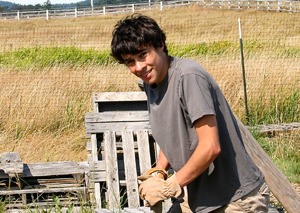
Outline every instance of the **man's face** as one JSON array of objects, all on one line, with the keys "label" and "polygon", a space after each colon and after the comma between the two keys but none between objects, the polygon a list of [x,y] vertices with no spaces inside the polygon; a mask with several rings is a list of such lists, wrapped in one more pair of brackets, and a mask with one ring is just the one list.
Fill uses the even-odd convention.
[{"label": "man's face", "polygon": [[164,51],[163,52],[163,47],[160,47],[156,49],[151,46],[146,46],[141,48],[139,53],[134,55],[128,54],[123,55],[123,58],[125,62],[125,64],[130,70],[133,74],[140,78],[147,84],[160,84],[163,80],[167,73],[169,66],[169,61],[168,57]]}]

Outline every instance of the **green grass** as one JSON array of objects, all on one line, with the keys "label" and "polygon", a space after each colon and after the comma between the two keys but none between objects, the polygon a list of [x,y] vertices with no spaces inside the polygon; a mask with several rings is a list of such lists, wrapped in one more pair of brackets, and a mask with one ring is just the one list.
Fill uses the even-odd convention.
[{"label": "green grass", "polygon": [[256,132],[252,132],[252,134],[275,164],[284,175],[288,178],[290,182],[296,183],[300,183],[300,152],[299,154],[300,146],[300,132],[295,131],[294,133],[278,133],[274,135],[262,135]]},{"label": "green grass", "polygon": [[109,51],[98,51],[91,49],[85,50],[75,47],[35,47],[31,48],[23,48],[13,51],[0,54],[0,66],[7,67],[14,67],[27,68],[29,67],[40,68],[58,66],[69,66],[102,65],[106,65],[111,64],[113,60],[111,56]]},{"label": "green grass", "polygon": [[[35,68],[40,68],[58,66],[75,66],[98,65],[102,65],[107,66],[116,63],[110,55],[110,50],[83,49],[73,46],[67,47],[39,47],[21,48],[16,50],[0,53],[0,66],[4,67]],[[169,54],[180,57],[207,57],[230,56],[239,56],[240,52],[239,43],[230,41],[217,41],[209,43],[204,42],[196,44],[188,44],[184,45],[168,44]],[[273,49],[272,52],[275,52],[278,57],[300,57],[300,48],[292,47],[285,47],[278,45],[273,45],[255,40],[244,41],[244,45],[245,56],[249,57],[254,54],[258,54],[262,50],[266,51],[266,48]]]},{"label": "green grass", "polygon": [[293,91],[286,91],[282,90],[280,94],[272,95],[269,99],[266,99],[265,95],[261,94],[258,98],[250,103],[249,112],[249,117],[250,125],[254,126],[261,124],[268,124],[287,123],[296,122],[300,120],[300,89],[296,89]]}]

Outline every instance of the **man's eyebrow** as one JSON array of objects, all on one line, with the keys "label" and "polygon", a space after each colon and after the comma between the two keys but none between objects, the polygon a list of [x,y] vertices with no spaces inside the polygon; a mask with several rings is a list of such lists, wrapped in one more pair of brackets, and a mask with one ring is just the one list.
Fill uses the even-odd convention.
[{"label": "man's eyebrow", "polygon": [[146,46],[145,48],[138,49],[138,51],[134,54],[127,54],[130,55],[126,58],[123,58],[123,60],[125,63],[134,59],[133,58],[132,56],[137,55],[147,50]]},{"label": "man's eyebrow", "polygon": [[127,63],[133,60],[130,56],[129,58],[123,59],[125,63]]}]

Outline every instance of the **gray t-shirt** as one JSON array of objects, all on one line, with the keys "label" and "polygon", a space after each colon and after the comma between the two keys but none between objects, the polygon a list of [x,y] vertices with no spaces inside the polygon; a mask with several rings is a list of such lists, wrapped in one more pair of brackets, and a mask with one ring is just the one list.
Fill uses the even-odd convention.
[{"label": "gray t-shirt", "polygon": [[253,162],[245,150],[240,131],[234,116],[222,92],[212,77],[199,64],[192,60],[176,58],[171,58],[171,62],[168,74],[161,84],[156,86],[144,85],[148,100],[148,105],[150,121],[153,136],[168,160],[172,168],[176,171],[180,170],[185,164],[193,153],[198,143],[198,139],[193,124],[198,119],[206,115],[215,115],[216,117],[221,148],[221,153],[214,161],[215,168],[212,174],[208,176],[208,171],[204,172],[195,180],[187,186],[189,199],[189,204],[193,212],[209,212],[221,206],[238,199],[255,189],[263,180],[262,174]]}]

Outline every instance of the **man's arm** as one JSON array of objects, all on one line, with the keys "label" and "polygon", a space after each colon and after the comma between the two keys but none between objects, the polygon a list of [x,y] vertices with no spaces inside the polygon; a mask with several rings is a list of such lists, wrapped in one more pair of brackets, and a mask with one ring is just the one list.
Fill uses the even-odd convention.
[{"label": "man's arm", "polygon": [[202,173],[206,170],[213,161],[219,154],[221,150],[219,142],[218,132],[216,119],[214,115],[207,115],[197,120],[196,120],[194,124],[197,136],[198,136],[198,144],[194,152],[188,161],[176,174],[176,178],[180,186],[183,187],[190,183]]},{"label": "man's arm", "polygon": [[169,163],[167,159],[161,149],[159,152],[158,159],[156,163],[156,166],[155,167],[159,169],[162,169],[167,171],[169,168]]}]

